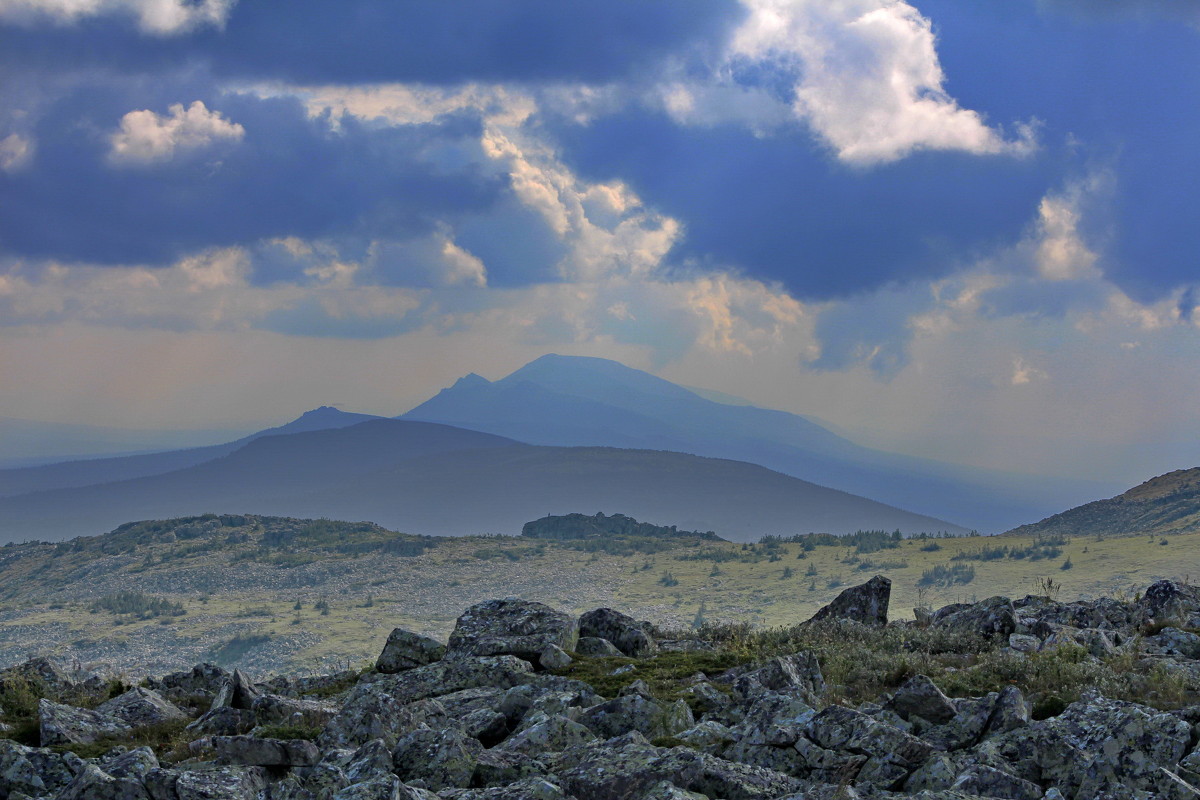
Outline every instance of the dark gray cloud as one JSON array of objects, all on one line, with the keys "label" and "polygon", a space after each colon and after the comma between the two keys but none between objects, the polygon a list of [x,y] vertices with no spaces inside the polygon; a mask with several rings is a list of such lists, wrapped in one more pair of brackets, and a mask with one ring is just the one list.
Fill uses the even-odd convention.
[{"label": "dark gray cloud", "polygon": [[183,36],[164,37],[143,36],[128,18],[117,16],[94,17],[70,26],[0,26],[0,63],[57,67],[66,53],[76,65],[140,72],[203,61],[219,74],[241,78],[270,78],[290,81],[350,83],[388,81],[426,82],[575,80],[601,82],[636,76],[663,58],[715,47],[745,13],[736,0],[656,0],[648,3],[623,0],[463,0],[449,4],[443,0],[407,0],[400,2],[297,0],[284,5],[262,2],[242,2],[234,7],[223,29],[202,28]]},{"label": "dark gray cloud", "polygon": [[[38,151],[30,168],[0,177],[0,244],[8,254],[103,263],[163,263],[204,247],[250,243],[268,237],[370,236],[382,230],[397,238],[430,231],[440,220],[487,209],[505,194],[506,178],[483,174],[469,164],[450,172],[425,156],[443,143],[478,140],[481,122],[470,113],[448,115],[428,124],[399,127],[367,126],[347,117],[336,130],[323,118],[310,118],[298,100],[223,93],[192,79],[173,84],[168,77],[159,88],[123,84],[83,84],[56,99],[33,129]],[[199,101],[243,128],[245,136],[180,153],[162,163],[122,167],[109,164],[110,136],[128,111],[145,108],[165,114],[169,103]]]}]

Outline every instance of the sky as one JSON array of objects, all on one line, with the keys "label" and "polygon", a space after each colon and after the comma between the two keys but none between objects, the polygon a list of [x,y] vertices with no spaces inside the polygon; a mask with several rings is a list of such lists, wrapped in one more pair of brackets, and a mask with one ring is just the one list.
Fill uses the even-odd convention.
[{"label": "sky", "polygon": [[406,3],[233,0],[0,0],[0,416],[115,427],[235,429],[277,424],[319,404],[394,416],[471,371],[496,379],[546,352],[609,357],[676,381],[818,418],[869,445],[997,469],[1134,481],[1200,460],[1200,4],[1192,0],[1012,0],[1002,3],[876,0],[410,0]]}]

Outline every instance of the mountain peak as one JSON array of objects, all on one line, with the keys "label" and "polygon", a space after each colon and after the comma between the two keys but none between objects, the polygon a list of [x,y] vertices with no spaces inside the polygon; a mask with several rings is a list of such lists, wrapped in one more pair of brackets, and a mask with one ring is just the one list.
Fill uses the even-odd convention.
[{"label": "mountain peak", "polygon": [[471,372],[457,380],[450,389],[464,389],[487,386],[492,383],[476,373]]}]

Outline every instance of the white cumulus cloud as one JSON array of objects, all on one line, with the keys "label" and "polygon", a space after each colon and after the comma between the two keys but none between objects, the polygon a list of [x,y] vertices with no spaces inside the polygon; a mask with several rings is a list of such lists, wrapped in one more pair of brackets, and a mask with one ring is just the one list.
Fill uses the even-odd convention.
[{"label": "white cumulus cloud", "polygon": [[123,115],[119,130],[110,136],[111,149],[109,155],[110,162],[123,165],[142,165],[168,161],[178,152],[198,150],[220,140],[236,141],[243,138],[245,131],[242,125],[229,121],[216,111],[209,110],[202,101],[196,100],[186,110],[182,104],[172,104],[167,115],[161,115],[149,110],[136,110]]},{"label": "white cumulus cloud", "polygon": [[32,140],[14,133],[0,139],[0,170],[8,172],[14,172],[22,168],[31,162],[34,152],[34,144]]},{"label": "white cumulus cloud", "polygon": [[988,126],[980,113],[962,107],[944,90],[945,77],[937,55],[931,21],[903,0],[743,0],[751,13],[732,39],[731,60],[795,72],[793,112],[834,149],[841,160],[862,165],[896,160],[918,149],[960,150],[978,154],[1022,154],[1034,148],[1033,128],[1022,125],[1015,140]]},{"label": "white cumulus cloud", "polygon": [[155,35],[171,35],[186,32],[202,26],[222,27],[237,0],[123,0],[0,0],[0,20],[29,24],[36,24],[47,20],[60,24],[71,24],[88,17],[112,14],[121,14],[134,17],[143,32]]}]

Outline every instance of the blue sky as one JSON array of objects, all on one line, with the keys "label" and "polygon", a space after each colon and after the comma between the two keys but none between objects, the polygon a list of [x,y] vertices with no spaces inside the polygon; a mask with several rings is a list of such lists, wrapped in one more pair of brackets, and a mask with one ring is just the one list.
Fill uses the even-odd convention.
[{"label": "blue sky", "polygon": [[0,416],[115,426],[227,428],[272,423],[319,404],[398,414],[468,371],[496,378],[546,351],[607,356],[679,381],[825,419],[870,443],[918,454],[1004,468],[1134,480],[1198,459],[1200,235],[1200,11],[1194,3],[1031,0],[984,4],[929,0],[653,0],[649,2],[510,0],[393,3],[219,0],[0,0]]}]

